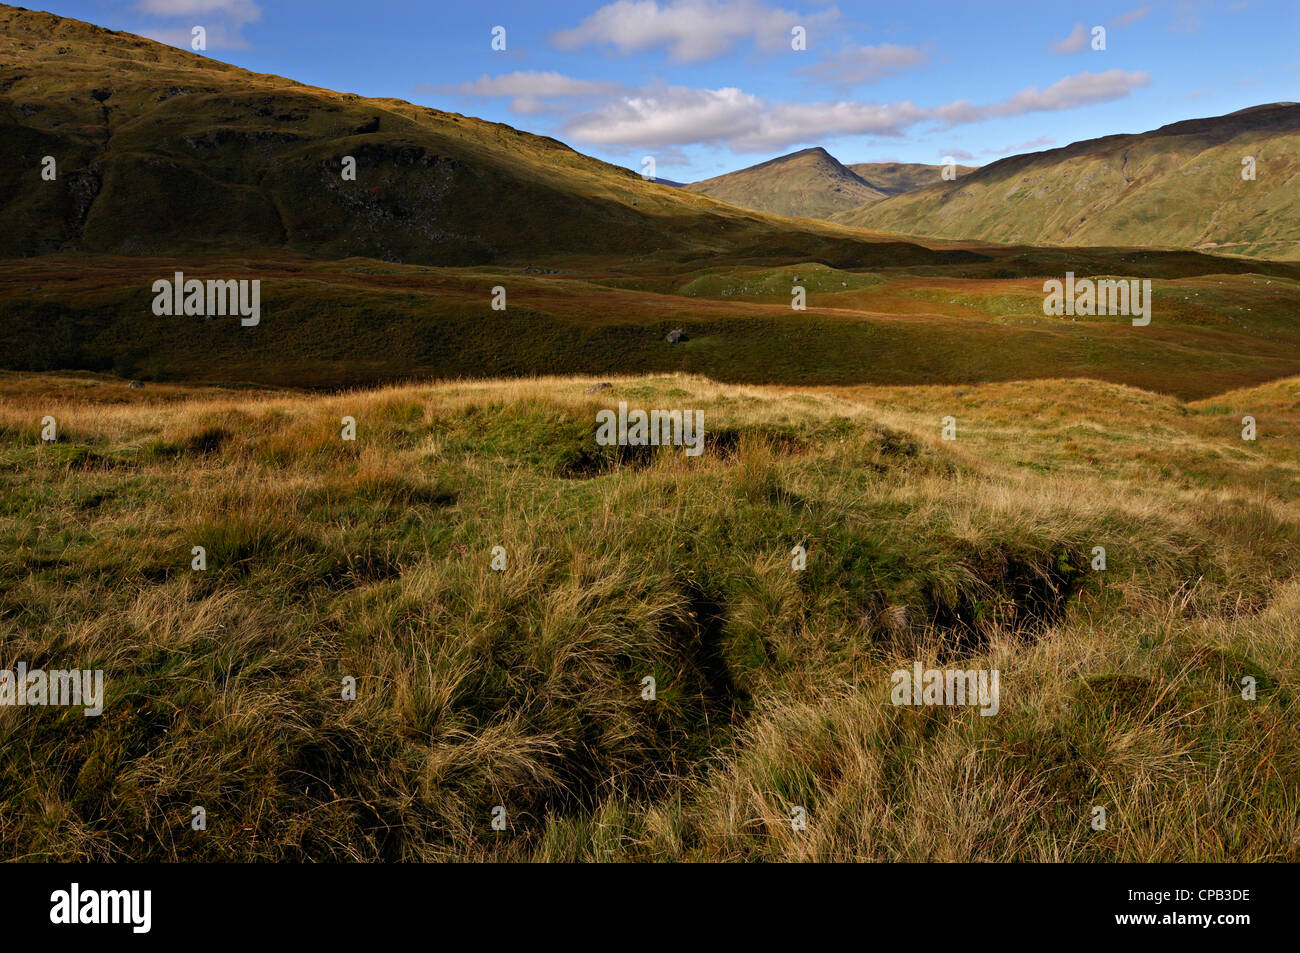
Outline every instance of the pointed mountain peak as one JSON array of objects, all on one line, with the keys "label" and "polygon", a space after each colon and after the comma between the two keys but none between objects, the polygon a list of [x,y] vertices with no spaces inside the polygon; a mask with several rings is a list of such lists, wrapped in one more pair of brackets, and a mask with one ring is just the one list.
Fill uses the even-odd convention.
[{"label": "pointed mountain peak", "polygon": [[801,150],[746,168],[691,184],[688,188],[733,204],[787,216],[819,218],[881,199],[885,194],[870,185],[819,145]]}]

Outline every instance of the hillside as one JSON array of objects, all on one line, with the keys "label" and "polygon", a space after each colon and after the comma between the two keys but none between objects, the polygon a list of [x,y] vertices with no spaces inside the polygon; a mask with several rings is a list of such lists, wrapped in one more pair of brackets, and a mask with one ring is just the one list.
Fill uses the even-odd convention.
[{"label": "hillside", "polygon": [[[732,205],[785,216],[837,221],[868,204],[940,181],[943,166],[898,162],[842,164],[821,147],[803,150],[723,175],[689,184],[684,188],[713,197]],[[964,176],[977,167],[957,166],[958,176]]]},{"label": "hillside", "polygon": [[885,198],[886,194],[861,179],[821,147],[802,150],[727,174],[689,184],[685,188],[740,207],[756,209],[773,214],[804,218],[829,218],[832,214]]},{"label": "hillside", "polygon": [[[950,183],[942,182],[836,215],[835,221],[908,234],[1035,244],[1180,246],[1272,258],[1300,258],[1300,192],[1293,186],[1300,167],[1300,104],[1278,103],[1239,111],[1225,116],[1179,122],[1137,135],[1116,135],[996,161]],[[1242,180],[1243,156],[1255,157],[1255,180]]]},{"label": "hillside", "polygon": [[[843,163],[814,148],[694,185],[643,178],[541,136],[454,113],[311,87],[49,14],[0,6],[0,857],[16,862],[1300,862],[1300,787],[1300,254],[1293,261],[1297,106],[1286,104],[1008,159],[942,183],[937,165]],[[522,44],[514,64],[481,46],[476,55],[530,68],[507,82],[429,88],[575,90],[544,101],[597,103],[635,78],[624,68],[575,84]],[[332,27],[303,20],[307,56],[395,50],[393,18],[363,10]],[[855,224],[878,207],[891,228],[989,231],[991,238],[908,237]],[[171,889],[158,892],[159,934],[193,936]],[[463,37],[450,27],[428,45],[450,83],[469,61],[447,53]],[[948,689],[899,699],[897,682],[927,671]],[[1046,293],[1063,276],[1088,292],[1062,314]],[[557,64],[605,61],[583,44],[547,52]],[[52,697],[48,689],[94,675],[92,697]],[[1259,154],[1258,181],[1240,182],[1234,149]],[[254,36],[259,54],[298,40],[276,28]],[[1179,243],[1203,213],[1202,250],[1140,246]],[[48,887],[9,905],[45,917]],[[1105,898],[1060,924],[1110,919]],[[900,63],[914,54],[898,46],[853,59]],[[592,15],[621,26],[648,5]],[[612,436],[604,420],[649,418]]]},{"label": "hillside", "polygon": [[[896,195],[942,182],[943,165],[889,162],[885,163],[851,163],[846,167],[886,197]],[[979,167],[958,165],[955,169],[958,178],[965,176]]]},{"label": "hillside", "polygon": [[[1143,253],[1117,249],[1079,249],[1067,255],[997,247],[952,253],[946,266],[843,268],[797,258],[744,262],[715,259],[685,267],[652,260],[612,264],[604,258],[558,260],[553,268],[486,266],[468,269],[395,264],[360,259],[326,262],[284,256],[175,258],[57,255],[0,262],[0,367],[21,370],[87,369],[154,381],[197,380],[333,388],[421,378],[459,379],[547,374],[698,373],[729,382],[789,384],[949,384],[1042,377],[1094,377],[1192,398],[1300,372],[1300,264],[1260,263],[1188,253]],[[1089,274],[1138,274],[1152,278],[1152,325],[1135,329],[1127,317],[1062,318],[1043,315],[1042,274],[1062,274],[1067,267]],[[246,328],[236,319],[154,315],[151,284],[179,268],[190,278],[254,277],[261,281],[261,324]],[[790,288],[806,288],[807,310],[791,310]],[[507,310],[491,310],[492,288],[508,289]],[[679,327],[687,339],[670,345],[664,335]]]},{"label": "hillside", "polygon": [[[367,99],[248,71],[138,37],[47,14],[0,5],[0,257],[76,251],[137,255],[285,251],[329,258],[356,256],[426,264],[468,265],[584,252],[609,255],[763,253],[774,245],[842,258],[871,253],[868,236],[831,226],[795,225],[733,208],[679,188],[647,182],[635,173],[582,155],[558,142],[501,125],[392,99]],[[40,179],[44,156],[55,158],[59,177],[51,183]],[[343,156],[356,159],[356,181],[343,179]],[[910,253],[923,259],[927,251],[911,245]]]}]

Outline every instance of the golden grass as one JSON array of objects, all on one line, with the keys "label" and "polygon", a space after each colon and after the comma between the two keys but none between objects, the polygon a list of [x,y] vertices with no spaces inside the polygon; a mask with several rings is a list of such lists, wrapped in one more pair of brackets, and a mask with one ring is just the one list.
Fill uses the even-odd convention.
[{"label": "golden grass", "polygon": [[[586,395],[589,379],[555,378],[408,385],[321,395],[125,383],[92,375],[0,375],[0,661],[105,670],[105,713],[0,707],[0,844],[9,858],[291,859],[1295,860],[1300,734],[1295,726],[1297,586],[1300,378],[1193,404],[1117,385],[1070,380],[921,389],[741,387],[683,375],[610,378],[613,389]],[[584,468],[596,410],[623,401],[645,408],[701,408],[713,443],[699,460],[674,450]],[[891,705],[889,674],[918,660],[928,667],[997,668],[1001,674],[1001,711]],[[1246,445],[1235,421],[1254,411],[1260,439]],[[60,442],[40,445],[40,418],[56,417]],[[190,570],[191,546],[207,547],[208,570]],[[958,440],[940,440],[940,418],[957,417]],[[1094,545],[1108,550],[1104,574],[1088,567]],[[357,419],[357,442],[339,439],[344,415]],[[208,830],[190,829],[192,806],[207,808]],[[790,569],[794,544],[807,547],[808,569]],[[492,806],[507,808],[507,830],[490,828]],[[507,570],[490,569],[491,547],[505,547]],[[1241,677],[1256,678],[1258,699],[1241,699]],[[356,701],[340,698],[344,675],[357,679]],[[657,679],[656,700],[640,697],[645,675]],[[1089,826],[1096,806],[1108,811],[1105,831]],[[794,807],[807,811],[806,831],[791,827]]]}]

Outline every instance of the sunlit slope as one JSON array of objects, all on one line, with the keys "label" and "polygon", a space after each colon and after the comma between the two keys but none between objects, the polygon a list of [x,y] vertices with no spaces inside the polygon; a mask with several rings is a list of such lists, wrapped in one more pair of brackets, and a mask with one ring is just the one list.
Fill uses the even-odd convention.
[{"label": "sunlit slope", "polygon": [[711,196],[734,205],[786,216],[810,218],[828,218],[834,213],[858,207],[864,203],[878,201],[889,194],[870,185],[821,148],[817,147],[782,156],[754,166],[690,184],[687,189]]},{"label": "sunlit slope", "polygon": [[[852,163],[846,167],[888,197],[941,182],[945,166],[918,163],[878,162],[874,163]],[[958,177],[965,176],[978,167],[958,165],[953,169]]]},{"label": "sunlit slope", "polygon": [[[1000,160],[949,183],[942,182],[835,216],[835,221],[910,234],[1021,243],[1088,245],[1130,244],[1203,248],[1261,257],[1300,258],[1300,195],[1294,180],[1300,169],[1300,104],[1280,103],[1243,110],[1226,116],[1180,122],[1138,135],[1118,135],[1075,143],[1067,147]],[[1254,159],[1254,180],[1243,178],[1243,158]]]}]

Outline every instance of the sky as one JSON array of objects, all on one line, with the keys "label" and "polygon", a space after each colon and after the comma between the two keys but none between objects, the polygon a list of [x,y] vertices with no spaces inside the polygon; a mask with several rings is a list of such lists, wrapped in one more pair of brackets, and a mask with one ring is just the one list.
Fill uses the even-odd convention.
[{"label": "sky", "polygon": [[205,27],[208,56],[248,69],[364,96],[397,98],[552,136],[585,153],[642,172],[653,155],[655,175],[680,182],[698,180],[804,148],[821,145],[844,163],[890,161],[982,165],[1001,157],[1273,102],[1300,100],[1300,0],[1121,0],[1098,2],[933,0],[846,2],[775,0],[534,0],[530,2],[350,0],[52,0],[40,9],[190,48],[192,26]]}]

